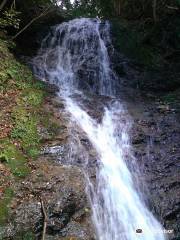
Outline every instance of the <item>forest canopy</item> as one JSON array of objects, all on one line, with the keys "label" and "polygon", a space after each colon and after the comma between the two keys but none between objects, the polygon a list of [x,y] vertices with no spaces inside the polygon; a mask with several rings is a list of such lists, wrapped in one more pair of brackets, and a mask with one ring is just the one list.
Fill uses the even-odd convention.
[{"label": "forest canopy", "polygon": [[14,28],[18,29],[22,20],[26,23],[25,18],[29,19],[29,15],[32,18],[42,14],[45,9],[45,14],[54,10],[59,11],[63,16],[67,16],[68,18],[81,17],[91,17],[112,18],[117,17],[124,18],[130,20],[137,20],[152,21],[157,22],[169,15],[175,14],[179,13],[180,7],[180,0],[163,0],[159,1],[155,0],[25,0],[2,0],[0,7],[0,11],[1,15],[0,20],[0,27],[5,28],[9,26],[13,26]]},{"label": "forest canopy", "polygon": [[180,40],[180,0],[92,0],[7,0],[2,0],[0,4],[0,30],[4,31],[11,37],[17,40],[18,46],[27,46],[27,34],[30,40],[27,47],[23,47],[32,52],[36,50],[39,46],[36,42],[37,33],[41,32],[46,33],[49,27],[78,17],[96,17],[110,20],[114,29],[115,46],[120,51],[140,64],[142,64],[147,68],[153,68],[153,74],[160,74],[165,71],[165,80],[168,76],[168,81],[172,83],[172,88],[177,85],[179,74],[179,64]]}]

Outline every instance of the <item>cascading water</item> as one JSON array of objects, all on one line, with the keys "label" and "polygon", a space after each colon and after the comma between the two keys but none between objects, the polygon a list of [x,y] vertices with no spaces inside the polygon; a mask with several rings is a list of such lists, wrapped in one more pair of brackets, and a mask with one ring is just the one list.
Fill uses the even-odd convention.
[{"label": "cascading water", "polygon": [[[110,27],[108,22],[102,22],[96,19],[86,19],[82,18],[73,20],[55,27],[44,40],[38,55],[33,62],[35,74],[40,78],[46,80],[59,86],[60,90],[59,95],[66,101],[66,109],[71,113],[72,117],[84,131],[97,152],[99,157],[97,170],[96,183],[92,183],[86,172],[88,190],[93,212],[93,220],[99,240],[164,240],[165,237],[161,226],[146,207],[136,190],[133,181],[132,175],[127,165],[127,159],[132,154],[128,133],[131,125],[126,110],[118,100],[113,100],[105,109],[101,124],[99,123],[88,114],[84,109],[71,94],[77,93],[84,97],[86,91],[101,95],[115,96],[117,88],[118,89],[116,76],[111,69],[108,53],[108,48],[112,50],[111,45],[109,29]],[[142,229],[142,233],[137,233],[135,229]]]}]

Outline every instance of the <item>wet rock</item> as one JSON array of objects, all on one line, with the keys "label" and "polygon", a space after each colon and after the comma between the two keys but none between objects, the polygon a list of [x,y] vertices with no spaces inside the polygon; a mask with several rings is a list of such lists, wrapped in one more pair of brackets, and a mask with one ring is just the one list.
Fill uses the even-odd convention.
[{"label": "wet rock", "polygon": [[147,138],[142,134],[137,134],[139,135],[134,135],[132,139],[132,144],[141,144],[145,142],[145,138]]},{"label": "wet rock", "polygon": [[78,239],[85,239],[90,240],[93,234],[92,225],[90,218],[90,212],[85,210],[90,208],[87,200],[85,188],[85,182],[83,174],[80,169],[76,167],[52,165],[50,167],[49,162],[43,160],[38,160],[38,168],[31,175],[29,179],[17,186],[17,193],[14,200],[16,207],[10,211],[13,219],[13,224],[9,224],[4,235],[13,238],[23,229],[23,231],[33,231],[37,236],[41,236],[43,225],[43,217],[41,200],[43,200],[46,213],[48,217],[47,228],[47,234],[50,236],[54,236],[58,238],[63,237],[74,236]]},{"label": "wet rock", "polygon": [[[180,127],[180,123],[178,119],[178,114],[173,113],[166,105],[160,105],[159,107],[152,101],[147,103],[143,100],[140,109],[138,103],[134,104],[131,101],[130,107],[134,111],[130,111],[132,115],[133,119],[135,119],[131,133],[132,141],[138,167],[144,179],[146,183],[145,189],[140,186],[140,189],[144,191],[145,198],[150,209],[163,225],[165,229],[173,230],[172,234],[167,234],[169,239],[176,239],[179,237],[180,215],[179,203],[180,187],[179,171],[178,167],[180,163],[180,151],[179,153],[180,145],[180,135],[179,131]],[[149,112],[145,116],[144,112]],[[141,108],[141,114],[139,111]]]},{"label": "wet rock", "polygon": [[[46,239],[61,240],[91,240],[95,239],[95,231],[92,226],[91,217],[91,210],[87,199],[85,187],[86,185],[83,173],[86,169],[93,183],[96,178],[96,167],[99,165],[97,153],[88,139],[86,135],[79,127],[77,123],[70,121],[71,117],[65,110],[63,101],[54,97],[48,99],[45,106],[47,112],[52,114],[52,121],[59,125],[55,130],[52,138],[50,129],[43,128],[42,141],[42,153],[38,160],[31,165],[32,172],[30,176],[22,182],[17,184],[15,198],[12,203],[11,214],[13,221],[9,220],[8,225],[0,232],[6,237],[12,239],[19,234],[21,230],[33,232],[37,238],[41,236],[43,225],[43,218],[41,202],[41,197],[44,201],[45,209],[48,216],[47,231]],[[180,158],[180,130],[179,115],[169,110],[160,110],[151,96],[151,101],[144,99],[135,91],[129,91],[127,88],[122,98],[129,111],[129,113],[134,121],[130,132],[131,140],[136,160],[136,164],[135,168],[131,167],[132,163],[130,158],[128,165],[133,174],[138,174],[139,184],[138,189],[140,189],[149,208],[166,229],[173,229],[173,234],[168,234],[169,240],[173,240],[178,239],[180,220],[180,210],[179,206],[180,184],[179,174]],[[73,96],[88,112],[96,121],[101,122],[105,107],[113,101],[110,97],[98,96],[87,93],[87,98],[77,94]]]},{"label": "wet rock", "polygon": [[59,90],[58,86],[54,84],[51,84],[47,82],[43,82],[45,87],[46,92],[48,92],[50,94],[56,94]]}]

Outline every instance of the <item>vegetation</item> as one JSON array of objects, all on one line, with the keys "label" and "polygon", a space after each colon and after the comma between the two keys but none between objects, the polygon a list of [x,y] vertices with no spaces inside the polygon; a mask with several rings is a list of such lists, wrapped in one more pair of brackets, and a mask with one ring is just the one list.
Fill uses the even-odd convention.
[{"label": "vegetation", "polygon": [[[140,83],[139,87],[152,90],[161,89],[166,91],[175,89],[180,86],[179,79],[180,77],[179,68],[180,36],[180,0],[164,0],[160,1],[154,0],[92,0],[75,0],[73,3],[69,0],[54,1],[50,0],[13,0],[11,1],[6,1],[1,9],[0,28],[5,30],[14,38],[18,38],[17,43],[20,45],[28,44],[25,50],[29,48],[34,53],[35,44],[25,43],[27,34],[31,36],[30,42],[33,42],[34,34],[38,32],[44,25],[51,24],[55,24],[65,19],[71,19],[75,17],[97,17],[111,20],[114,31],[113,31],[115,39],[114,43],[117,49],[131,59],[141,66],[144,73],[144,78]],[[60,21],[60,16],[62,17]]]},{"label": "vegetation", "polygon": [[10,203],[13,196],[13,190],[11,188],[7,188],[4,193],[4,195],[2,199],[0,201],[0,207],[1,205],[0,212],[0,225],[4,224],[8,215],[8,206]]},{"label": "vegetation", "polygon": [[39,110],[42,104],[45,94],[44,90],[44,85],[36,80],[34,80],[31,72],[28,67],[16,60],[16,59],[10,51],[16,46],[12,41],[5,39],[0,39],[0,104],[1,108],[0,119],[0,126],[2,130],[0,134],[0,206],[1,204],[0,213],[0,226],[5,222],[9,211],[9,207],[13,194],[12,195],[13,182],[26,177],[31,171],[29,164],[30,159],[34,158],[39,154],[40,144],[40,136],[38,132],[38,125],[40,124],[39,117]]},{"label": "vegetation", "polygon": [[0,162],[3,163],[9,167],[13,175],[17,176],[18,177],[25,177],[29,172],[29,170],[26,164],[27,162],[27,160],[23,154],[17,149],[15,145],[11,143],[7,140],[3,140],[0,145],[1,149]]}]

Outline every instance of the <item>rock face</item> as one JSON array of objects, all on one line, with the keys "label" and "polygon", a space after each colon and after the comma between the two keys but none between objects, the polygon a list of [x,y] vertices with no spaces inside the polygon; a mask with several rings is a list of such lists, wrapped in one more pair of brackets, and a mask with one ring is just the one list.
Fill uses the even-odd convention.
[{"label": "rock face", "polygon": [[51,119],[56,125],[55,133],[51,134],[53,129],[48,129],[41,126],[39,130],[42,136],[42,154],[35,162],[29,162],[29,165],[32,171],[29,176],[25,178],[22,182],[17,182],[14,187],[14,191],[15,195],[11,204],[10,218],[8,220],[7,224],[0,232],[0,239],[27,239],[24,237],[30,236],[34,239],[40,239],[42,236],[44,221],[44,216],[43,207],[47,216],[46,239],[59,239],[90,240],[95,239],[94,228],[91,221],[91,211],[86,192],[86,185],[83,170],[78,164],[72,164],[69,160],[69,156],[67,152],[69,150],[68,137],[68,114],[64,115],[64,110],[63,101],[59,101],[52,93],[46,100],[44,107],[46,112],[51,114]]},{"label": "rock face", "polygon": [[180,162],[180,151],[179,153],[180,145],[180,130],[179,113],[170,106],[161,103],[157,101],[145,101],[145,97],[141,97],[135,106],[133,103],[129,103],[129,110],[134,120],[131,136],[135,154],[140,172],[139,186],[146,196],[147,204],[150,208],[163,224],[166,230],[173,230],[173,233],[167,235],[169,239],[179,239],[180,235],[180,204],[179,200],[180,192],[180,176],[179,172]]},{"label": "rock face", "polygon": [[[28,163],[32,170],[30,175],[21,182],[18,182],[15,187],[15,196],[11,206],[11,211],[10,218],[7,225],[3,230],[3,239],[24,239],[25,234],[33,234],[34,239],[41,239],[44,222],[43,205],[48,218],[46,232],[46,239],[51,240],[91,240],[96,239],[95,234],[95,230],[91,219],[92,211],[86,193],[86,184],[83,170],[88,171],[89,175],[92,180],[96,177],[95,168],[98,164],[97,159],[97,154],[84,133],[74,122],[70,121],[70,116],[65,110],[63,101],[56,97],[54,93],[56,90],[52,85],[49,97],[47,97],[44,107],[46,112],[50,113],[52,121],[57,124],[55,129],[40,126],[39,130],[42,136],[42,154],[36,161]],[[150,209],[163,225],[166,230],[172,230],[168,235],[169,240],[178,240],[180,236],[180,206],[179,202],[180,190],[180,177],[179,173],[180,161],[179,157],[180,141],[180,131],[179,112],[173,106],[161,103],[156,96],[145,96],[131,88],[123,88],[120,93],[120,97],[127,107],[130,115],[133,121],[133,125],[130,133],[132,145],[136,159],[136,165],[138,176],[138,180],[137,185],[145,199],[146,203]],[[89,94],[87,99],[83,99],[79,96],[75,96],[81,105],[81,101],[91,116],[98,121],[101,121],[104,106],[110,101],[115,101],[108,97],[92,95]]]},{"label": "rock face", "polygon": [[[179,155],[180,157],[180,131],[179,112],[178,105],[174,105],[161,102],[157,96],[148,94],[145,97],[142,93],[131,88],[122,88],[120,94],[120,98],[128,110],[133,122],[132,128],[130,134],[132,145],[136,159],[136,165],[138,177],[137,185],[143,196],[148,207],[163,225],[165,229],[170,231],[166,234],[170,240],[177,240],[180,236],[180,206],[179,202],[180,190],[180,176],[179,172],[180,160]],[[97,164],[97,155],[88,139],[81,130],[74,126],[68,125],[68,131],[70,142],[66,147],[65,156],[67,156],[67,152],[69,152],[69,148],[73,148],[71,157],[74,161],[72,164],[81,168],[84,164],[85,159],[89,159],[87,163],[87,169],[91,177],[95,177],[95,167]],[[76,97],[89,110],[89,114],[98,121],[101,121],[104,106],[108,104],[108,102],[114,100],[107,97],[89,95],[86,100]],[[64,157],[60,159],[66,159]]]},{"label": "rock face", "polygon": [[[90,212],[85,192],[85,184],[81,170],[75,167],[69,167],[53,165],[50,166],[44,159],[39,159],[37,168],[31,175],[30,179],[26,179],[26,181],[22,182],[18,190],[19,193],[14,203],[15,210],[13,214],[15,217],[14,227],[17,232],[21,232],[21,229],[28,230],[30,225],[33,232],[35,232],[37,237],[41,235],[42,231],[43,219],[41,201],[43,201],[46,213],[48,218],[46,231],[50,238],[53,236],[61,239],[64,237],[73,237],[79,239],[92,239],[91,224],[89,218]],[[18,200],[20,200],[19,204]]]},{"label": "rock face", "polygon": [[[87,199],[85,178],[83,173],[86,159],[87,160],[86,169],[93,180],[95,176],[95,167],[97,164],[97,154],[82,130],[71,122],[69,114],[65,111],[63,102],[53,95],[47,99],[45,106],[46,111],[51,113],[53,120],[58,126],[53,137],[49,137],[49,133],[42,128],[40,129],[42,136],[43,147],[42,154],[39,159],[32,163],[30,163],[32,171],[30,176],[16,186],[16,194],[11,207],[11,218],[13,222],[9,220],[9,224],[4,230],[4,236],[10,239],[20,239],[21,234],[31,231],[35,235],[37,239],[42,235],[43,223],[42,200],[48,217],[46,233],[46,239],[66,239],[91,240],[95,239],[94,228],[91,221],[91,210]],[[152,99],[145,97],[131,89],[124,89],[124,93],[121,94],[122,101],[126,103],[129,113],[133,120],[133,126],[130,134],[136,160],[136,166],[139,170],[138,183],[138,187],[144,196],[146,203],[154,214],[164,226],[166,230],[174,230],[167,235],[170,240],[179,240],[180,212],[179,196],[180,194],[180,177],[179,173],[180,161],[179,157],[180,141],[180,130],[179,113],[170,106],[164,105],[156,100],[156,96]],[[101,121],[103,107],[112,99],[104,97],[89,96],[89,99],[84,100],[77,96],[73,96],[79,98],[79,102],[83,101],[83,105],[89,109],[89,114],[99,121]]]}]

